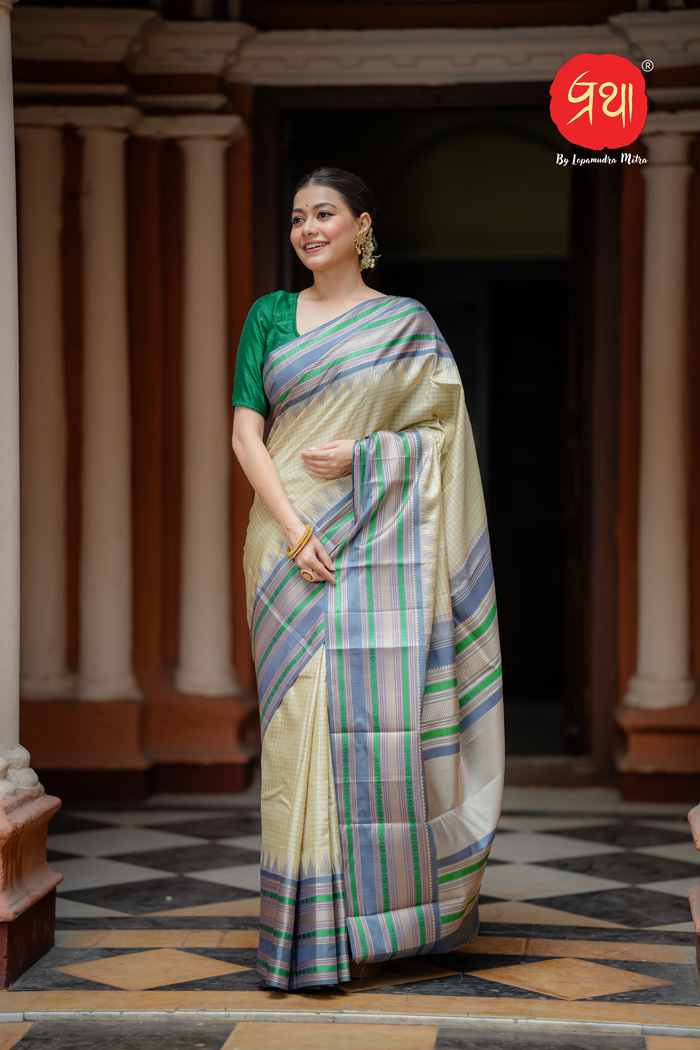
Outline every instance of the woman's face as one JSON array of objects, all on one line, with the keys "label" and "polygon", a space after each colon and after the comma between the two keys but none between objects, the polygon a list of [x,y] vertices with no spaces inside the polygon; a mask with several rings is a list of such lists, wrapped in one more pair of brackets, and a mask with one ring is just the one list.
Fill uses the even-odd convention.
[{"label": "woman's face", "polygon": [[299,257],[307,267],[314,271],[328,269],[339,265],[346,265],[354,259],[359,268],[359,257],[354,246],[355,237],[360,231],[368,229],[371,223],[369,213],[365,212],[356,219],[339,193],[330,187],[319,185],[311,185],[297,191],[292,206],[290,240]]}]

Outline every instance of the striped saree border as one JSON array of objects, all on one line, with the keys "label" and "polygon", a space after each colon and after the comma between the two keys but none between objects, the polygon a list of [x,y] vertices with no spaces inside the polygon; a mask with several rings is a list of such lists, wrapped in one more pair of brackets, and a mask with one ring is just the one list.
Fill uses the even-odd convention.
[{"label": "striped saree border", "polygon": [[350,979],[348,945],[343,878],[338,874],[318,875],[300,879],[290,879],[261,868],[261,899],[257,972],[268,985],[285,991],[321,984],[335,983]]},{"label": "striped saree border", "polygon": [[[286,691],[323,642],[326,598],[324,582],[310,585],[301,575],[295,563],[284,556],[262,583],[257,593],[250,625],[251,646],[256,669],[261,730],[264,734]],[[353,527],[352,495],[340,500],[315,526],[315,532],[332,556]]]},{"label": "striped saree border", "polygon": [[424,306],[412,298],[391,296],[357,308],[339,322],[303,335],[272,351],[268,356],[263,375],[264,385],[274,423],[288,409],[318,395],[342,377],[413,356],[451,355],[449,349]]},{"label": "striped saree border", "polygon": [[424,464],[422,434],[417,430],[405,432],[379,432],[355,444],[353,483],[357,527],[341,555],[339,581],[328,602],[326,651],[330,697],[329,708],[348,907],[348,924],[354,957],[361,961],[386,959],[417,953],[435,940],[440,930],[439,912],[433,902],[437,896],[435,848],[428,823],[422,771],[420,732],[425,646],[420,570],[420,483]]}]

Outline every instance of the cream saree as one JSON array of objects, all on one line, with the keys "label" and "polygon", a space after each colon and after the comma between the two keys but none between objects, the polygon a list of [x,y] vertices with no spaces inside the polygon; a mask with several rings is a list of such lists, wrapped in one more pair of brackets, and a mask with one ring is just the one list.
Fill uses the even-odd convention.
[{"label": "cream saree", "polygon": [[[479,467],[460,377],[452,354],[427,309],[414,298],[393,296],[371,299],[271,352],[264,365],[264,382],[272,413],[267,448],[300,520],[311,522],[334,562],[336,584],[307,582],[286,554],[286,539],[259,496],[253,502],[244,551],[248,621],[257,676],[262,734],[262,795],[261,916],[257,972],[273,987],[288,989],[349,980],[348,960],[379,961],[417,954],[442,953],[469,942],[478,932],[478,893],[500,813],[504,764],[501,657],[491,552]],[[316,478],[304,466],[299,450],[335,439],[354,439],[352,473],[333,480]]]}]

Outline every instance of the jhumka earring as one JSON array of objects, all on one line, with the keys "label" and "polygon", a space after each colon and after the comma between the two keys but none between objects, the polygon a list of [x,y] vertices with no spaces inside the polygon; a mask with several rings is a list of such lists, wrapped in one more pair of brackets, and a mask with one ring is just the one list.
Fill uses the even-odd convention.
[{"label": "jhumka earring", "polygon": [[374,248],[372,240],[372,225],[368,230],[361,235],[359,233],[355,238],[354,246],[360,258],[360,269],[370,268],[374,268],[376,260],[373,256]]}]

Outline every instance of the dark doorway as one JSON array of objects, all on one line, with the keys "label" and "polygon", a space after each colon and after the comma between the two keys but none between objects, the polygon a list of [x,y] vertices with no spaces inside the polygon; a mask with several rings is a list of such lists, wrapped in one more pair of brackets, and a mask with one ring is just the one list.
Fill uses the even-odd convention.
[{"label": "dark doorway", "polygon": [[566,753],[566,546],[566,398],[567,358],[564,338],[567,328],[568,287],[565,262],[488,262],[439,262],[419,266],[388,265],[382,276],[387,288],[418,298],[430,311],[453,352],[461,374],[468,412],[473,426],[487,510],[495,574],[503,663],[507,751],[511,755],[558,754]]}]

